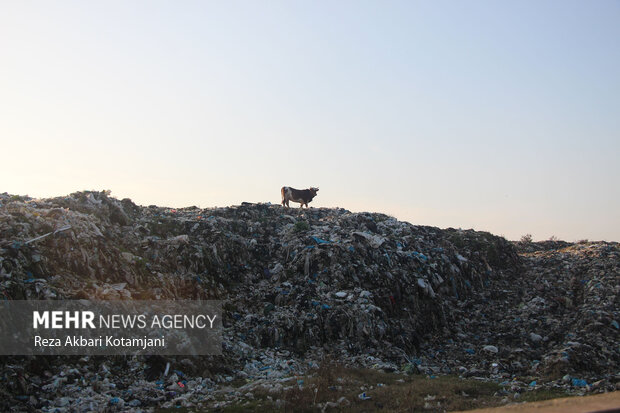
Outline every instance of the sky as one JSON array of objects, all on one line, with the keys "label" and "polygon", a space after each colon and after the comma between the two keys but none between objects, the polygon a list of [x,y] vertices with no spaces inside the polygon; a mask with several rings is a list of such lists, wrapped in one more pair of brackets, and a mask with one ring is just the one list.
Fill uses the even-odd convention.
[{"label": "sky", "polygon": [[79,190],[112,190],[112,195],[144,205],[213,207],[250,202],[279,203],[281,186],[321,188],[311,206],[386,213],[415,224],[481,230],[516,239],[529,232],[538,241],[554,236],[570,241],[582,239],[620,241],[620,0],[572,1],[186,1],[7,1],[0,4],[0,192],[38,197],[62,196]]}]

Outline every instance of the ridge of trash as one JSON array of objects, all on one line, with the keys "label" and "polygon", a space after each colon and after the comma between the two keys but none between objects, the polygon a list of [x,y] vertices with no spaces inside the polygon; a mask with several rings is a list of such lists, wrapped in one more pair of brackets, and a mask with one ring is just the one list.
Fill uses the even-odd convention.
[{"label": "ridge of trash", "polygon": [[[341,208],[284,208],[279,205],[246,203],[226,208],[171,208],[135,205],[131,200],[112,198],[107,191],[85,191],[43,200],[0,193],[0,291],[4,299],[218,299],[224,302],[224,343],[222,356],[176,357],[2,357],[1,410],[15,409],[13,399],[40,409],[96,410],[111,406],[118,410],[181,405],[221,407],[258,384],[282,387],[281,381],[314,369],[327,354],[348,366],[373,368],[403,374],[452,374],[514,384],[515,377],[535,377],[524,387],[559,386],[575,392],[616,390],[620,363],[618,312],[620,251],[618,242],[566,242],[518,243],[485,232],[414,225],[380,213],[354,213]],[[221,401],[204,394],[205,389],[217,392],[239,378],[247,381],[246,388]],[[184,390],[174,386],[180,378],[188,380]],[[87,389],[87,396],[76,399],[77,388]],[[175,373],[167,375],[172,363]]]}]

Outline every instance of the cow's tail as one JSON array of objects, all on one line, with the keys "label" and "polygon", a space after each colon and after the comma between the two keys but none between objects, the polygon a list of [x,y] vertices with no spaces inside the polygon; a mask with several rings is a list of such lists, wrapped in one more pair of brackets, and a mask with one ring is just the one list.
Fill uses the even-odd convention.
[{"label": "cow's tail", "polygon": [[285,197],[286,187],[282,187],[281,190],[282,202],[281,202],[284,207],[285,204]]}]

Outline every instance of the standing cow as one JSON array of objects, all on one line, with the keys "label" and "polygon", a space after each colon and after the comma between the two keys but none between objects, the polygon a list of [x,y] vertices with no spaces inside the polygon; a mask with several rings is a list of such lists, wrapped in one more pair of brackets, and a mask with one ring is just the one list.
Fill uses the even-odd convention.
[{"label": "standing cow", "polygon": [[309,189],[299,190],[289,187],[281,187],[282,203],[283,206],[289,206],[289,201],[300,203],[300,208],[303,208],[304,204],[308,209],[308,204],[317,194],[320,188],[310,187]]}]

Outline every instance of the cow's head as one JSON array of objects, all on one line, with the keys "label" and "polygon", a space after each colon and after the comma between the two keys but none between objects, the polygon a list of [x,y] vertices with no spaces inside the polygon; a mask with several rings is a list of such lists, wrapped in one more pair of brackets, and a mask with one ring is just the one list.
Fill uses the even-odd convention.
[{"label": "cow's head", "polygon": [[319,188],[317,187],[310,187],[309,189],[312,194],[313,198],[314,197],[316,196],[318,191],[319,191]]}]

